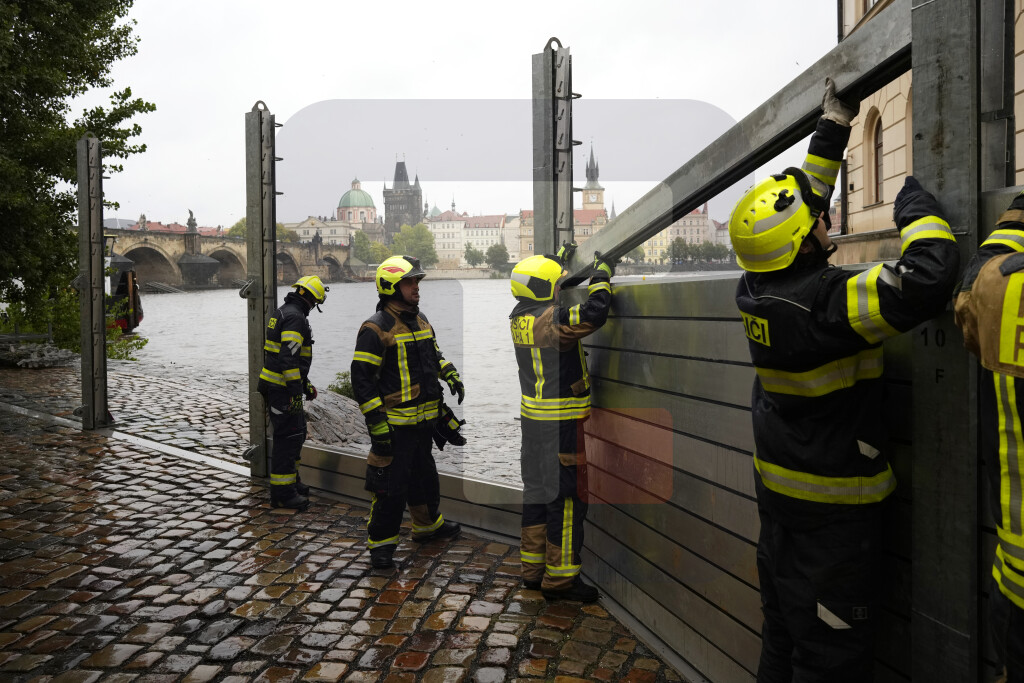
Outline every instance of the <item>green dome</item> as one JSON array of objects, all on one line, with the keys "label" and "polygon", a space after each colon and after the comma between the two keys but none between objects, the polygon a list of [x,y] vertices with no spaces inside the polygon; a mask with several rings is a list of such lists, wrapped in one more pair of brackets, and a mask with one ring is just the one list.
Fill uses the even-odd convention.
[{"label": "green dome", "polygon": [[370,195],[366,192],[360,189],[353,189],[346,192],[339,201],[338,208],[361,207],[370,207],[375,208],[375,205]]}]

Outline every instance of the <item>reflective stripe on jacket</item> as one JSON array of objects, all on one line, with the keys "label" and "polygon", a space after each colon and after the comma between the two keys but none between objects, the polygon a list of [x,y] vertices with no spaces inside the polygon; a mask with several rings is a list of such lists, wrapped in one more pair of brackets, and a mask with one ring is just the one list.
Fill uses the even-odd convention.
[{"label": "reflective stripe on jacket", "polygon": [[521,390],[521,417],[532,420],[554,421],[586,418],[590,412],[590,383],[584,351],[580,340],[605,324],[611,301],[611,287],[605,274],[593,278],[588,289],[589,295],[585,302],[571,307],[563,307],[551,302],[521,301],[510,314],[510,327],[518,365]]},{"label": "reflective stripe on jacket", "polygon": [[302,394],[312,360],[312,351],[313,339],[308,319],[309,305],[295,292],[291,292],[286,295],[284,303],[269,316],[267,323],[264,347],[264,365],[261,371],[258,386],[258,391],[265,392],[270,389],[284,389],[292,396]]},{"label": "reflective stripe on jacket", "polygon": [[452,364],[443,357],[435,339],[433,329],[423,314],[392,300],[363,324],[358,332],[351,370],[353,391],[369,427],[380,426],[386,421],[392,425],[413,425],[439,417],[441,395],[439,376],[442,368]]},{"label": "reflective stripe on jacket", "polygon": [[[738,283],[736,298],[756,373],[751,402],[759,498],[782,504],[866,504],[881,501],[896,489],[895,475],[882,451],[887,441],[882,412],[883,386],[882,342],[940,313],[948,301],[958,269],[958,251],[952,232],[940,215],[934,199],[922,192],[901,205],[902,258],[892,267],[880,263],[861,273],[828,266],[823,259],[804,254],[787,269],[765,273],[745,272]],[[805,168],[819,183],[828,183],[828,196],[850,131],[823,119],[813,135]]]}]

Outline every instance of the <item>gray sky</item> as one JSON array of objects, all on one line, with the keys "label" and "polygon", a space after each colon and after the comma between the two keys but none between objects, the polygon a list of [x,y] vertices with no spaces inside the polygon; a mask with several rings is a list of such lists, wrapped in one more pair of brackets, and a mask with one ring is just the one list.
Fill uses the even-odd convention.
[{"label": "gray sky", "polygon": [[[287,3],[258,0],[138,0],[131,12],[141,41],[137,55],[114,66],[115,87],[131,86],[134,94],[157,104],[157,111],[138,118],[148,151],[124,162],[125,171],[105,182],[106,196],[122,205],[108,216],[184,222],[192,208],[200,225],[232,225],[245,212],[244,115],[261,99],[279,121],[278,150],[279,221],[330,213],[355,175],[383,210],[382,181],[391,182],[396,155],[404,155],[410,173],[418,173],[427,199],[445,210],[454,198],[459,211],[511,214],[532,204],[528,111],[531,88],[531,59],[553,35],[573,52],[573,89],[584,96],[574,107],[574,135],[584,142],[576,159],[577,186],[584,184],[584,158],[593,143],[608,204],[622,211],[730,124],[743,117],[831,49],[836,43],[836,5],[828,0],[794,0],[774,5],[748,0],[605,1],[561,2],[523,0],[499,14],[491,2],[393,0],[389,3],[299,0]],[[801,145],[762,172],[800,163],[806,145]],[[724,221],[736,196],[712,202],[712,217]],[[439,114],[453,109],[470,112],[463,125]],[[73,106],[73,114],[99,100],[96,92]],[[474,159],[463,174],[453,149]],[[385,124],[384,111],[397,118],[399,132]],[[309,153],[310,143],[322,142],[319,155]]]}]

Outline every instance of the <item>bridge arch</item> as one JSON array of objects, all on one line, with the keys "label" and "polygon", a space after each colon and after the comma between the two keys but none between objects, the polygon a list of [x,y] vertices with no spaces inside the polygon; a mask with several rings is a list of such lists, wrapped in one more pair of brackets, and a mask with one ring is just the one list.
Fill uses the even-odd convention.
[{"label": "bridge arch", "polygon": [[293,256],[289,253],[285,251],[278,251],[276,255],[276,268],[278,284],[292,284],[299,279],[300,275],[298,264]]},{"label": "bridge arch", "polygon": [[333,255],[324,255],[323,262],[328,268],[327,278],[329,282],[336,282],[343,281],[347,279],[344,273],[344,268],[342,263]]},{"label": "bridge arch", "polygon": [[246,280],[246,263],[234,250],[226,248],[215,248],[206,255],[218,261],[220,265],[215,275],[217,284],[223,287],[232,286],[237,281]]},{"label": "bridge arch", "polygon": [[116,252],[133,261],[139,286],[142,287],[149,282],[161,282],[172,285],[178,286],[182,284],[182,276],[176,262],[160,247],[153,244],[143,242],[128,246],[123,250],[115,248]]}]

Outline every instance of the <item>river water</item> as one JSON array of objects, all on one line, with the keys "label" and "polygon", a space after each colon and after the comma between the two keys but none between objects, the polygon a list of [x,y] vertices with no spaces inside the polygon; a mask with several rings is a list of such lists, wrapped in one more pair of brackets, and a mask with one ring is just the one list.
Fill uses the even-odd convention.
[{"label": "river water", "polygon": [[[420,283],[421,310],[435,329],[436,339],[446,358],[456,365],[466,387],[466,399],[460,407],[445,389],[448,404],[467,423],[462,429],[469,442],[461,449],[450,446],[435,454],[440,469],[458,473],[467,472],[508,483],[519,481],[519,389],[515,359],[508,328],[508,316],[515,303],[510,293],[508,280],[431,280],[429,276]],[[159,376],[188,377],[199,383],[212,382],[245,394],[247,390],[247,304],[233,289],[200,291],[181,294],[145,294],[143,299],[144,319],[136,332],[150,341],[137,355],[141,371]],[[321,313],[314,309],[309,316],[315,342],[310,380],[323,392],[337,374],[350,368],[358,327],[373,313],[378,298],[373,283],[332,283]],[[290,289],[278,287],[280,301]]]}]

